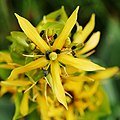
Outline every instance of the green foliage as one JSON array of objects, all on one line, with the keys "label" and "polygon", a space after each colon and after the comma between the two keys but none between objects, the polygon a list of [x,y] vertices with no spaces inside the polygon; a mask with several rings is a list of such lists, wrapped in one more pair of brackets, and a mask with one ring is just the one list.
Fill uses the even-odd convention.
[{"label": "green foliage", "polygon": [[[55,33],[60,34],[61,30],[63,29],[64,25],[67,20],[67,18],[68,18],[63,6],[62,5],[61,9],[55,11],[43,17],[43,20],[39,22],[39,24],[37,26],[38,31],[40,32],[42,30],[46,30],[50,28],[51,29],[56,30],[53,32],[57,32]],[[44,24],[45,23],[47,24]]]},{"label": "green foliage", "polygon": [[11,100],[11,95],[9,94],[4,95],[1,99],[0,97],[0,120],[12,120],[13,115],[14,113],[13,114],[14,110],[14,107],[12,99]]},{"label": "green foliage", "polygon": [[4,80],[7,79],[10,74],[11,70],[4,69],[0,68],[0,79]]},{"label": "green foliage", "polygon": [[[19,91],[16,95],[15,100],[15,112],[13,118],[13,120],[16,120],[21,118],[22,117],[24,116],[21,116],[20,109],[21,101],[23,97],[23,94],[20,92]],[[29,114],[33,114],[31,113],[36,109],[37,105],[35,102],[31,101],[30,100],[29,107]]]},{"label": "green foliage", "polygon": [[13,120],[15,120],[19,118],[20,116],[20,105],[22,97],[22,93],[18,92],[16,95],[15,102],[15,112],[13,118]]}]

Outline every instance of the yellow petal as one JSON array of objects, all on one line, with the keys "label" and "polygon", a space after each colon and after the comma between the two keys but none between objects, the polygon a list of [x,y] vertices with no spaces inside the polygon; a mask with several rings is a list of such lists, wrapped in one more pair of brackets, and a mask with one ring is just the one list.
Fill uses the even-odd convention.
[{"label": "yellow petal", "polygon": [[94,93],[95,95],[95,91],[96,92],[99,85],[99,82],[98,81],[94,83],[94,84],[89,90],[81,92],[79,96],[79,98],[88,98],[92,96]]},{"label": "yellow petal", "polygon": [[80,70],[74,67],[70,66],[66,66],[65,69],[66,67],[66,71],[69,75],[72,74],[73,74],[77,72],[81,73],[83,71],[81,70]]},{"label": "yellow petal", "polygon": [[65,41],[68,37],[71,31],[75,24],[77,19],[77,15],[79,7],[80,6],[78,6],[69,18],[66,23],[62,31],[58,37],[55,41],[52,48],[54,49],[52,50],[61,49],[62,49],[63,45],[64,45]]},{"label": "yellow petal", "polygon": [[89,22],[88,23],[84,28],[82,31],[81,33],[80,31],[80,33],[76,39],[75,38],[73,42],[76,43],[80,44],[78,43],[83,43],[93,30],[95,25],[95,14],[92,14],[92,15]]},{"label": "yellow petal", "polygon": [[50,120],[48,116],[48,109],[49,105],[48,107],[45,99],[42,95],[41,97],[39,93],[37,96],[37,101],[39,109],[38,110],[40,111],[41,115],[41,119],[44,120]]},{"label": "yellow petal", "polygon": [[[64,83],[64,89],[67,91],[71,91],[75,93],[73,94],[79,94],[83,87],[84,82],[82,81],[78,83],[79,82],[69,81],[69,78],[68,81]],[[71,88],[71,86],[72,86],[72,87]]]},{"label": "yellow petal", "polygon": [[95,50],[93,50],[83,55],[86,57],[88,57],[94,53],[95,53]]},{"label": "yellow petal", "polygon": [[0,62],[5,62],[9,63],[13,61],[12,60],[9,53],[5,52],[0,52]]},{"label": "yellow petal", "polygon": [[90,83],[90,81],[94,81],[95,80],[91,78],[84,75],[81,75],[77,76],[69,76],[64,78],[68,80],[70,81],[70,80],[74,82],[89,81]]},{"label": "yellow petal", "polygon": [[53,86],[54,92],[56,96],[58,101],[66,107],[67,110],[67,105],[66,101],[65,92],[61,82],[59,69],[60,69],[59,65],[57,61],[53,62],[51,62],[51,71],[53,82]]},{"label": "yellow petal", "polygon": [[19,79],[20,80],[8,81],[9,80],[5,81],[1,81],[1,85],[4,86],[26,86],[32,84],[30,81],[21,80]]},{"label": "yellow petal", "polygon": [[[4,86],[1,86],[0,93],[0,97],[4,95],[5,93],[9,93],[8,92],[13,94],[17,92],[17,91],[16,87],[14,87],[8,86],[10,87],[6,86],[8,87]],[[1,84],[0,83],[0,85],[1,85]]]},{"label": "yellow petal", "polygon": [[0,68],[9,69],[14,69],[16,67],[14,65],[4,64],[0,64]]},{"label": "yellow petal", "polygon": [[48,63],[48,59],[47,61],[45,57],[41,57],[43,58],[38,58],[38,59],[29,63],[24,66],[19,67],[14,69],[11,73],[8,79],[8,80],[12,80],[13,79],[19,74],[27,72],[31,70],[43,67],[47,65]]},{"label": "yellow petal", "polygon": [[72,66],[81,70],[90,71],[100,70],[104,70],[105,68],[98,65],[94,63],[89,60],[80,58],[75,58],[69,55],[62,54],[61,53],[58,57],[59,62],[63,63],[63,64]]},{"label": "yellow petal", "polygon": [[16,18],[17,17],[19,24],[21,28],[29,39],[31,40],[39,47],[40,51],[44,53],[45,51],[50,49],[46,42],[41,38],[36,29],[28,20],[22,17],[15,13]]},{"label": "yellow petal", "polygon": [[84,110],[85,109],[88,107],[88,103],[87,102],[79,101],[81,100],[77,101],[76,100],[75,104],[78,109],[80,108]]},{"label": "yellow petal", "polygon": [[69,106],[69,109],[65,112],[66,116],[65,114],[66,117],[66,120],[77,120],[75,119],[74,106]]},{"label": "yellow petal", "polygon": [[108,68],[104,71],[100,71],[94,74],[89,75],[89,77],[94,79],[97,80],[101,80],[109,78],[115,75],[119,70],[119,68],[117,67],[110,67],[112,68]]},{"label": "yellow petal", "polygon": [[90,51],[91,50],[96,47],[99,41],[100,37],[100,32],[97,32],[93,34],[87,42],[86,42],[84,47],[82,47],[84,48],[77,52],[78,55],[80,55]]},{"label": "yellow petal", "polygon": [[[63,112],[66,110],[62,107],[64,106],[60,106],[62,105],[56,107],[54,104],[55,102],[51,104],[50,103],[49,110],[49,115],[50,119],[52,116],[54,119],[55,120],[61,120],[62,115],[63,117]],[[53,101],[52,100],[52,102],[53,102]]]},{"label": "yellow petal", "polygon": [[88,103],[87,102],[79,101],[81,100],[77,101],[76,100],[75,105],[81,116],[84,116],[85,114],[85,110],[88,106]]},{"label": "yellow petal", "polygon": [[25,92],[27,93],[24,93],[21,103],[20,107],[20,111],[23,116],[27,115],[28,114],[29,106],[29,92]]}]

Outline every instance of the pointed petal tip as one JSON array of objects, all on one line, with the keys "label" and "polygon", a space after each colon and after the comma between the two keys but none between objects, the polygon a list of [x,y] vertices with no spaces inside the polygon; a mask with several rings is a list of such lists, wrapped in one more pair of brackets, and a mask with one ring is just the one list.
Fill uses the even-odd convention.
[{"label": "pointed petal tip", "polygon": [[94,18],[95,18],[95,13],[92,13],[91,17]]},{"label": "pointed petal tip", "polygon": [[65,10],[64,9],[64,6],[62,4],[61,9]]},{"label": "pointed petal tip", "polygon": [[90,20],[94,22],[95,24],[95,13],[92,13]]},{"label": "pointed petal tip", "polygon": [[78,5],[77,8],[75,9],[76,15],[78,13],[79,7]]},{"label": "pointed petal tip", "polygon": [[21,17],[16,13],[13,14],[17,17],[15,18]]},{"label": "pointed petal tip", "polygon": [[18,21],[21,17],[21,16],[16,13],[14,13],[14,14]]},{"label": "pointed petal tip", "polygon": [[68,106],[66,101],[66,103],[60,102],[62,101],[58,101],[66,108],[64,109],[68,110]]},{"label": "pointed petal tip", "polygon": [[100,70],[106,70],[106,68],[102,67],[100,67]]},{"label": "pointed petal tip", "polygon": [[17,14],[18,13],[14,13],[15,17]]},{"label": "pointed petal tip", "polygon": [[68,109],[68,107],[66,103],[65,107],[67,111]]},{"label": "pointed petal tip", "polygon": [[101,31],[97,31],[96,34],[100,36],[101,33],[99,32]]},{"label": "pointed petal tip", "polygon": [[95,14],[94,12],[91,16],[91,23],[92,21],[94,25],[95,23]]},{"label": "pointed petal tip", "polygon": [[77,6],[76,10],[78,11],[79,10],[79,6]]},{"label": "pointed petal tip", "polygon": [[96,31],[98,32],[93,33],[93,35],[96,39],[100,39],[100,33],[101,35],[100,31]]}]

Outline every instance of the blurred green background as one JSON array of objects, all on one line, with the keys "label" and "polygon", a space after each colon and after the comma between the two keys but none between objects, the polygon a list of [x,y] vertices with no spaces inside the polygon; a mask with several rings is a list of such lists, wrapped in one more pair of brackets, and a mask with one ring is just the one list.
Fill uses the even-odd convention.
[{"label": "blurred green background", "polygon": [[[96,14],[96,24],[94,32],[98,30],[101,31],[101,39],[99,44],[97,48],[96,47],[96,52],[93,56],[98,62],[106,66],[107,67],[116,66],[120,66],[120,1],[118,0],[0,0],[0,51],[7,50],[10,43],[6,38],[6,36],[10,34],[10,31],[19,30],[20,30],[19,26],[16,19],[14,15],[14,13],[18,13],[19,15],[23,16],[29,20],[35,27],[39,22],[42,19],[43,15],[47,15],[49,13],[58,9],[63,5],[68,15],[69,16],[75,8],[79,5],[80,7],[78,18],[80,25],[84,26],[88,21],[90,17],[93,12]],[[111,110],[112,108],[112,114],[100,119],[101,120],[120,120],[120,74],[119,76],[111,78],[111,79],[103,81],[105,88],[110,100]],[[0,120],[11,120],[15,109],[13,104],[10,100],[10,95],[8,94],[3,96],[5,97],[0,98]]]}]

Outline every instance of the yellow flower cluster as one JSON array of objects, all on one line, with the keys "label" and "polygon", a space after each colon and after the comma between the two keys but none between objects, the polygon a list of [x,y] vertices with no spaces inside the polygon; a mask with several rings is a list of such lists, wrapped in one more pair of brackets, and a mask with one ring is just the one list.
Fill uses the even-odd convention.
[{"label": "yellow flower cluster", "polygon": [[[83,29],[77,22],[77,15],[79,7],[77,7],[71,15],[65,22],[61,32],[59,34],[53,29],[54,27],[52,25],[52,29],[42,29],[48,22],[55,23],[53,22],[59,23],[58,18],[54,19],[48,19],[44,17],[42,22],[35,28],[29,21],[15,13],[15,15],[21,28],[26,36],[27,36],[28,44],[33,51],[39,51],[35,54],[21,54],[25,57],[31,57],[32,61],[24,64],[26,65],[21,65],[13,62],[9,54],[7,53],[0,52],[0,62],[4,61],[7,64],[0,64],[0,68],[13,69],[10,75],[7,80],[0,82],[1,88],[1,96],[7,92],[11,92],[15,93],[19,92],[23,93],[23,95],[20,104],[20,112],[21,116],[29,115],[29,100],[38,104],[38,110],[41,114],[42,120],[49,120],[53,118],[57,120],[62,120],[64,119],[69,120],[73,120],[77,119],[76,116],[82,116],[85,114],[85,110],[89,110],[92,111],[96,109],[100,106],[103,100],[101,90],[99,84],[100,84],[100,80],[108,78],[114,75],[118,71],[117,67],[110,68],[105,70],[105,68],[94,63],[87,58],[90,54],[94,53],[94,49],[97,45],[99,41],[100,37],[100,31],[96,32],[91,35],[91,33],[93,31],[95,24],[95,14],[92,14],[91,18],[87,25]],[[42,71],[43,75],[40,79],[35,81],[36,77],[32,78],[31,75],[35,76],[40,71]],[[76,24],[77,29],[74,34],[71,43],[71,36],[70,38],[71,31]],[[13,119],[16,119],[16,115],[15,115]],[[88,39],[87,39],[90,35],[92,36]],[[96,71],[94,72],[89,72],[90,71]]]}]

